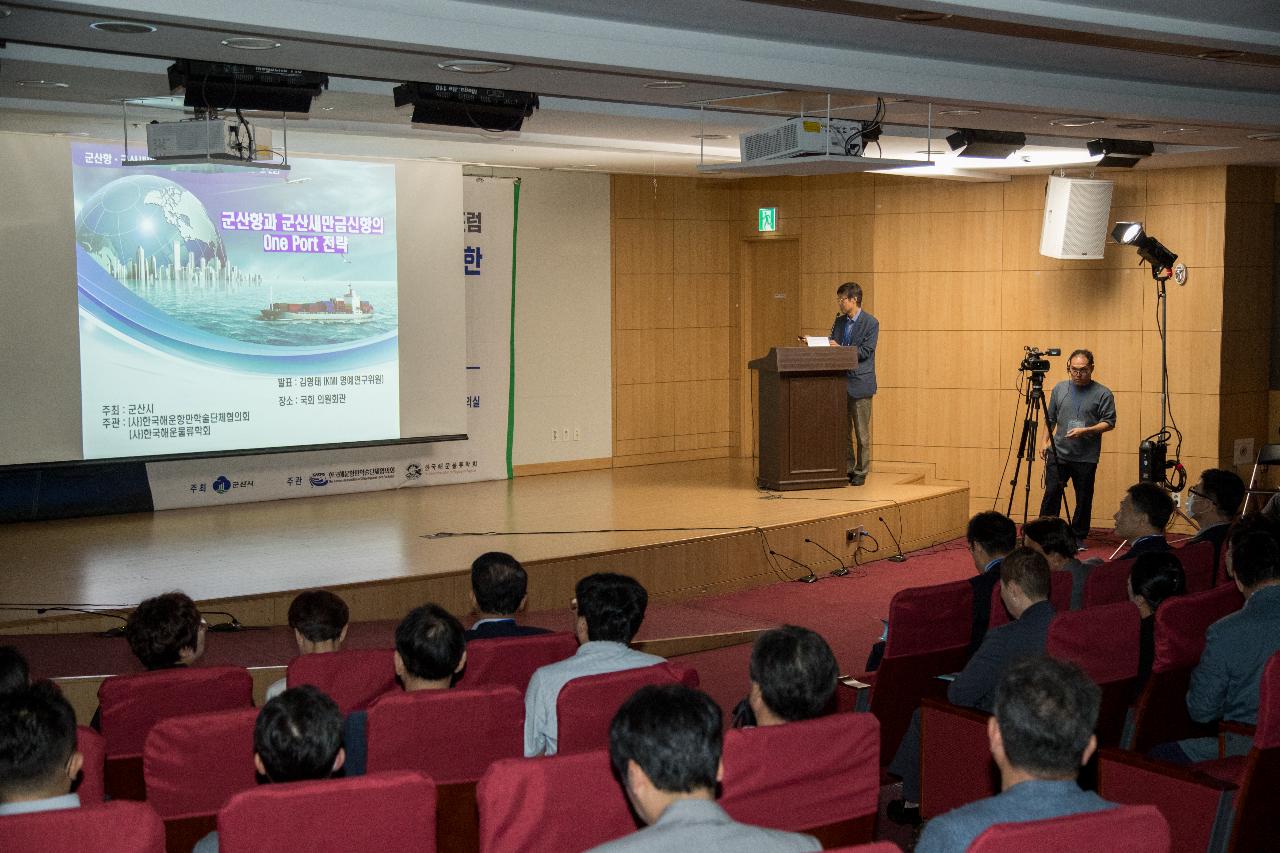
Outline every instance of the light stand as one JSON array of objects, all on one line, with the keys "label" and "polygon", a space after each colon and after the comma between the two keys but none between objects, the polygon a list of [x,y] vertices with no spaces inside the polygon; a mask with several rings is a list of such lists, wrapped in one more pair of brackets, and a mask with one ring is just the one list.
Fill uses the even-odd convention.
[{"label": "light stand", "polygon": [[[1158,328],[1161,345],[1161,430],[1143,440],[1139,448],[1139,480],[1160,484],[1170,491],[1179,493],[1185,485],[1186,473],[1180,462],[1181,434],[1170,415],[1167,351],[1167,282],[1172,277],[1180,286],[1186,282],[1186,267],[1182,264],[1175,264],[1178,256],[1144,231],[1141,222],[1117,222],[1110,235],[1120,244],[1134,246],[1142,261],[1148,262],[1152,277],[1156,284]],[[1174,462],[1166,461],[1171,434],[1168,427],[1171,423],[1178,440],[1174,453]],[[1165,475],[1168,469],[1175,470],[1172,480]]]}]

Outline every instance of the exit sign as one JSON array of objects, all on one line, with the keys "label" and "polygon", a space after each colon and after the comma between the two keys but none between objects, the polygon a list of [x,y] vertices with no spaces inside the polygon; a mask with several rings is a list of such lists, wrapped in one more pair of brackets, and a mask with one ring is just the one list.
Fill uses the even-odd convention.
[{"label": "exit sign", "polygon": [[773,232],[777,230],[777,213],[776,208],[771,207],[767,208],[759,208],[758,229],[759,232]]}]

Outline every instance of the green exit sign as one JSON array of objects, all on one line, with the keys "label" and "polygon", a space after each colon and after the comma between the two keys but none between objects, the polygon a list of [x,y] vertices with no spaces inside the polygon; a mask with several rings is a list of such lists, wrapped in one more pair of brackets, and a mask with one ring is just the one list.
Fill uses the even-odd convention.
[{"label": "green exit sign", "polygon": [[777,230],[777,212],[776,208],[771,207],[767,208],[759,208],[758,229],[759,232],[773,232]]}]

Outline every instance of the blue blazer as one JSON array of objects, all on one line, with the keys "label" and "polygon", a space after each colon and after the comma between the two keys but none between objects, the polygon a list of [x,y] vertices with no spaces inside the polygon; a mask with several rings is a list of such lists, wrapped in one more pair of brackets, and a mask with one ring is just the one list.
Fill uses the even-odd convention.
[{"label": "blue blazer", "polygon": [[878,391],[875,370],[875,352],[878,340],[879,322],[864,309],[855,320],[851,321],[843,313],[836,317],[829,337],[842,346],[856,347],[859,361],[858,366],[848,374],[847,392],[849,397],[856,399],[872,397]]}]

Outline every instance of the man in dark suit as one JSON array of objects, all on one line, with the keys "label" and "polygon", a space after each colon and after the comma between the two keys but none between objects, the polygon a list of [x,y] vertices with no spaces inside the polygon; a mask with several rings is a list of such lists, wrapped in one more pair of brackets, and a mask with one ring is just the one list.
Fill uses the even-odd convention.
[{"label": "man in dark suit", "polygon": [[[993,707],[996,686],[1005,670],[1021,659],[1043,653],[1054,610],[1048,599],[1050,588],[1050,569],[1043,555],[1023,546],[1012,551],[999,564],[1001,598],[1015,620],[987,633],[980,647],[948,688],[948,701],[990,713]],[[918,708],[887,771],[903,779],[902,799],[890,802],[887,814],[895,823],[919,824],[920,766],[920,713]]]},{"label": "man in dark suit", "polygon": [[985,511],[970,518],[966,533],[969,551],[979,575],[969,580],[973,590],[973,603],[971,636],[969,650],[971,654],[976,651],[983,640],[989,622],[992,593],[1000,579],[1000,566],[1002,559],[1017,545],[1017,530],[1013,520],[995,511]]},{"label": "man in dark suit", "polygon": [[859,284],[851,281],[841,284],[836,290],[839,310],[830,334],[830,343],[835,346],[856,347],[858,357],[858,366],[847,374],[847,471],[850,485],[863,486],[869,471],[871,456],[871,402],[877,388],[875,369],[875,352],[878,341],[879,322],[876,318],[862,309],[863,291]]},{"label": "man in dark suit", "polygon": [[501,552],[488,552],[477,557],[471,567],[471,598],[473,607],[479,618],[465,634],[466,641],[547,633],[547,629],[518,625],[514,615],[523,610],[527,603],[527,573],[512,555]]},{"label": "man in dark suit", "polygon": [[1214,582],[1216,586],[1222,555],[1222,549],[1232,521],[1237,513],[1245,495],[1245,485],[1240,477],[1233,471],[1215,468],[1203,470],[1198,482],[1189,489],[1185,507],[1186,512],[1200,528],[1189,543],[1212,542],[1214,549]]},{"label": "man in dark suit", "polygon": [[1139,482],[1129,487],[1114,517],[1115,533],[1129,542],[1129,549],[1116,559],[1126,559],[1153,551],[1168,551],[1171,547],[1165,537],[1164,531],[1174,511],[1173,500],[1165,489],[1151,482]]}]

